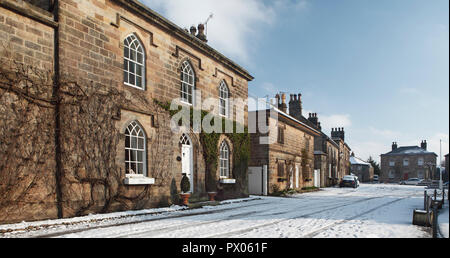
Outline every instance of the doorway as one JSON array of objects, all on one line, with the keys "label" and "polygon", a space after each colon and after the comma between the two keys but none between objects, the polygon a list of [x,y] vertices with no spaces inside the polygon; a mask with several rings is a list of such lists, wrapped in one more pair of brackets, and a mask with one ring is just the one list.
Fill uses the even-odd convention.
[{"label": "doorway", "polygon": [[188,135],[184,134],[180,137],[181,151],[182,174],[187,174],[185,175],[189,178],[190,184],[190,192],[194,194],[194,184],[193,163],[193,149],[192,142]]}]

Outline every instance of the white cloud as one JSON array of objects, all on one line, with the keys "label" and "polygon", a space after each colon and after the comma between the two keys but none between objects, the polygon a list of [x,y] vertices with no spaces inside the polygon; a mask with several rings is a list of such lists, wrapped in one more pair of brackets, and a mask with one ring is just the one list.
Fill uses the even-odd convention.
[{"label": "white cloud", "polygon": [[378,129],[371,126],[370,128],[369,126],[369,132],[377,136],[380,136],[384,138],[388,138],[389,140],[394,139],[402,135],[401,133],[386,129]]},{"label": "white cloud", "polygon": [[328,115],[330,116],[318,114],[318,117],[324,132],[331,132],[332,127],[333,128],[338,128],[342,127],[347,128],[351,127],[352,123],[350,117],[350,115],[346,114],[340,114]]},{"label": "white cloud", "polygon": [[207,0],[142,0],[143,3],[160,13],[174,23],[183,28],[189,29],[192,24],[196,26],[200,23],[204,23],[210,14],[213,13],[213,18],[209,21],[207,27],[208,31],[208,44],[228,56],[238,59],[243,62],[249,62],[249,54],[257,39],[263,32],[264,26],[273,24],[276,14],[273,3],[266,4],[262,1],[254,0],[229,0],[225,1]]},{"label": "white cloud", "polygon": [[361,141],[363,142],[358,142],[349,147],[353,148],[352,149],[352,152],[354,152],[356,156],[364,160],[368,160],[371,156],[376,162],[380,163],[380,155],[384,153],[389,152],[391,147],[390,144],[384,142],[378,141]]}]

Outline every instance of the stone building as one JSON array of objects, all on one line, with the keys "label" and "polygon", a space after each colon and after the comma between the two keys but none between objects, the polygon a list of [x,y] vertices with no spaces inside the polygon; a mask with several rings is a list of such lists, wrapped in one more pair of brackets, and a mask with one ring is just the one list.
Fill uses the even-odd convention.
[{"label": "stone building", "polygon": [[339,155],[340,147],[338,143],[337,143],[328,136],[322,130],[321,124],[316,113],[310,113],[307,120],[309,124],[321,132],[321,135],[314,138],[314,147],[315,165],[315,169],[320,170],[320,175],[321,181],[320,183],[321,187],[329,187],[335,185],[339,180],[338,175]]},{"label": "stone building", "polygon": [[422,141],[420,146],[409,146],[399,147],[395,141],[392,145],[392,151],[381,155],[381,163],[380,165],[381,169],[380,182],[385,182],[394,183],[411,178],[416,178],[430,180],[436,169],[437,155],[436,153],[427,151],[427,141]]},{"label": "stone building", "polygon": [[[0,42],[4,47],[1,61],[26,65],[51,74],[42,85],[42,94],[32,94],[19,84],[7,85],[9,77],[1,77],[0,108],[4,114],[13,112],[26,102],[34,104],[22,110],[31,121],[45,121],[45,123],[29,123],[25,133],[15,136],[5,133],[14,131],[19,116],[2,117],[5,122],[0,125],[2,139],[1,154],[9,159],[1,162],[0,195],[4,197],[0,201],[0,223],[68,217],[103,212],[150,208],[178,203],[179,184],[183,173],[190,178],[193,200],[203,200],[208,191],[217,191],[221,199],[247,196],[247,162],[249,138],[223,133],[214,138],[214,143],[205,143],[204,135],[188,126],[178,132],[171,131],[171,115],[166,104],[178,98],[178,104],[189,109],[200,109],[199,104],[209,98],[218,99],[212,114],[247,126],[247,107],[241,119],[228,100],[233,97],[246,100],[248,96],[248,84],[253,78],[247,71],[208,45],[202,24],[187,31],[177,26],[136,0],[56,0],[42,1],[0,0]],[[20,144],[28,141],[25,149],[35,151],[26,158],[28,151],[21,151],[19,155],[5,155],[20,148]],[[38,135],[34,145],[24,135]],[[10,166],[16,162],[20,167]]]},{"label": "stone building", "polygon": [[316,113],[310,113],[308,118],[305,118],[302,113],[302,96],[300,93],[298,96],[292,95],[289,105],[290,109],[295,110],[292,114],[295,118],[320,132],[320,136],[316,136],[314,139],[315,170],[320,170],[320,187],[326,187],[333,186],[339,183],[343,176],[350,174],[350,165],[349,161],[350,157],[350,148],[345,141],[345,132],[343,128],[332,129],[331,138],[322,131],[322,126]]},{"label": "stone building", "polygon": [[[312,187],[314,184],[314,137],[319,136],[320,132],[315,129],[296,119],[293,114],[300,112],[301,107],[297,105],[297,108],[290,107],[289,115],[287,111],[286,95],[283,94],[280,100],[280,95],[277,95],[277,106],[270,109],[250,112],[250,117],[256,118],[257,123],[260,117],[266,121],[262,122],[272,129],[267,133],[260,133],[260,131],[251,134],[251,157],[249,167],[259,167],[267,165],[268,169],[268,194],[289,189],[301,189],[305,187]],[[277,118],[270,117],[270,112],[276,112]],[[262,137],[269,137],[268,142],[261,141]],[[263,116],[259,116],[257,112],[263,112]],[[272,144],[266,144],[272,142]]]},{"label": "stone building", "polygon": [[357,157],[356,157],[354,153],[353,152],[350,158],[351,169],[351,173],[357,176],[358,177],[360,182],[372,182],[373,180],[374,173],[374,169],[371,164]]}]

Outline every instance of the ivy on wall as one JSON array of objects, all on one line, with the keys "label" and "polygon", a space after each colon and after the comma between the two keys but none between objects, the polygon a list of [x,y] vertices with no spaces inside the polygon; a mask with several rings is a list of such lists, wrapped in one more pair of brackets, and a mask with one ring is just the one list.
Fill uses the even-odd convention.
[{"label": "ivy on wall", "polygon": [[[248,132],[248,128],[239,124],[235,121],[231,121],[222,117],[218,119],[221,121],[222,131],[225,131],[225,126],[228,122],[233,124],[233,133],[223,133],[231,142],[233,146],[233,163],[232,174],[234,179],[236,179],[236,185],[231,190],[237,193],[242,193],[247,194],[247,188],[248,176],[247,174],[248,164],[250,157],[250,136]],[[218,190],[217,187],[218,180],[217,173],[219,158],[219,140],[222,133],[206,133],[202,127],[199,135],[201,146],[202,144],[204,158],[206,166],[206,192],[214,192]],[[170,113],[172,117],[183,109],[179,105],[178,110],[170,110],[170,103],[154,100],[156,104],[157,104]],[[201,109],[201,121],[210,113]],[[191,106],[190,111],[190,124],[193,125],[193,109]],[[244,133],[236,133],[237,128],[244,128]]]}]

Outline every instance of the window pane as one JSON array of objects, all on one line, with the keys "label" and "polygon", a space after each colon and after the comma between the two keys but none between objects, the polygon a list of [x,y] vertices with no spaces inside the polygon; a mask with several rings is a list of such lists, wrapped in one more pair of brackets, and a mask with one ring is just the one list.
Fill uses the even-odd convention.
[{"label": "window pane", "polygon": [[140,174],[144,174],[143,164],[142,163],[138,163],[137,166],[137,173]]},{"label": "window pane", "polygon": [[129,80],[128,75],[128,74],[125,70],[124,72],[124,82],[127,83],[128,83]]},{"label": "window pane", "polygon": [[130,48],[126,47],[124,49],[124,56],[127,58],[129,58],[129,49]]},{"label": "window pane", "polygon": [[138,140],[138,149],[143,150],[144,148],[144,139],[140,138]]},{"label": "window pane", "polygon": [[126,148],[130,148],[130,137],[128,136],[126,136],[125,142],[125,146]]},{"label": "window pane", "polygon": [[131,166],[131,170],[135,172],[136,174],[137,172],[136,167],[136,163],[132,163],[130,164]]},{"label": "window pane", "polygon": [[135,63],[131,62],[129,62],[129,72],[131,73],[135,73]]},{"label": "window pane", "polygon": [[133,150],[130,150],[130,161],[137,161],[137,151]]},{"label": "window pane", "polygon": [[135,137],[131,137],[131,148],[136,149],[137,147],[137,138]]},{"label": "window pane", "polygon": [[142,82],[142,78],[138,76],[136,78],[136,86],[141,87],[143,87]]},{"label": "window pane", "polygon": [[143,63],[143,55],[139,53],[137,55],[137,62],[141,64]]},{"label": "window pane", "polygon": [[144,154],[142,151],[138,151],[137,154],[137,161],[139,162],[143,162],[143,158]]},{"label": "window pane", "polygon": [[125,161],[130,161],[130,150],[125,150]]},{"label": "window pane", "polygon": [[130,53],[130,59],[134,61],[136,60],[136,52],[133,50],[131,50]]},{"label": "window pane", "polygon": [[129,83],[133,85],[135,85],[135,75],[131,74],[129,74]]},{"label": "window pane", "polygon": [[143,75],[142,66],[140,65],[136,65],[136,74],[142,76]]}]

